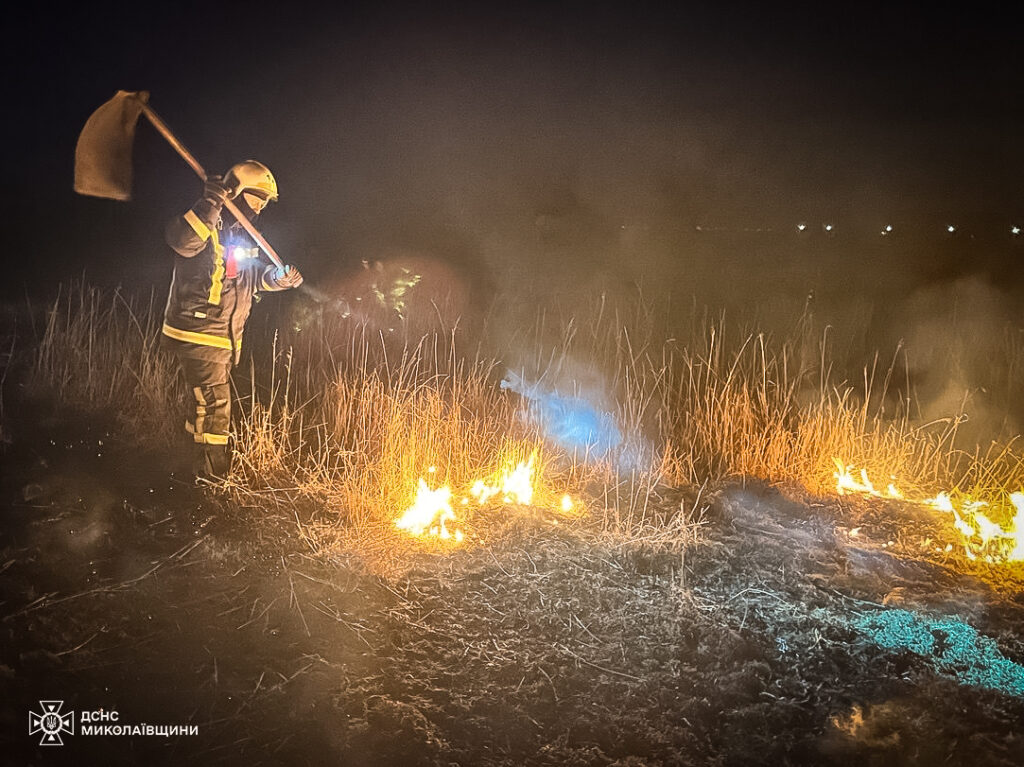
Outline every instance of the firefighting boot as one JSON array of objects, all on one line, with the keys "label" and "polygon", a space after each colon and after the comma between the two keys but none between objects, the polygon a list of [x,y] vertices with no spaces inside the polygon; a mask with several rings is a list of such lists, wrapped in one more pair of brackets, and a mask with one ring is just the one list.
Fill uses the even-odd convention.
[{"label": "firefighting boot", "polygon": [[197,446],[196,465],[195,472],[197,477],[211,481],[221,481],[226,480],[230,472],[231,462],[231,448],[227,445],[217,445],[203,444]]}]

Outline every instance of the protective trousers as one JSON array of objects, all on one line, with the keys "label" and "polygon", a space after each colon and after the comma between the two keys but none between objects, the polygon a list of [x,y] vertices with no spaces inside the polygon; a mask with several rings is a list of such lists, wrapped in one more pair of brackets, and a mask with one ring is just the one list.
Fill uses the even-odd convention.
[{"label": "protective trousers", "polygon": [[185,430],[191,434],[194,445],[193,468],[196,476],[211,479],[225,479],[230,471],[231,451],[229,440],[231,408],[230,397],[230,362],[218,362],[179,354],[179,359],[189,392],[190,406],[186,415]]}]

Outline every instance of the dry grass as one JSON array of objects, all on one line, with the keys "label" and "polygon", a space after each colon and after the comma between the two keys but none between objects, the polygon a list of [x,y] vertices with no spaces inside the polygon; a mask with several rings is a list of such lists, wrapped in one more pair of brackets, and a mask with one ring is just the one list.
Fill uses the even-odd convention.
[{"label": "dry grass", "polygon": [[[301,523],[317,547],[328,545],[333,531],[360,529],[384,542],[393,540],[392,521],[411,503],[419,477],[452,488],[457,499],[473,483],[534,455],[539,485],[551,494],[539,504],[553,506],[563,490],[584,498],[586,523],[598,531],[625,538],[679,540],[698,510],[682,508],[670,516],[650,504],[652,492],[665,485],[695,489],[733,477],[754,477],[774,482],[799,482],[815,493],[833,488],[834,457],[879,477],[897,476],[904,487],[1014,490],[1024,484],[1024,459],[1014,442],[984,448],[957,444],[962,412],[926,424],[914,420],[909,378],[900,349],[883,365],[879,356],[852,376],[837,372],[832,334],[801,317],[783,337],[739,329],[695,311],[676,326],[638,296],[615,301],[601,294],[583,311],[535,310],[532,316],[492,315],[468,350],[465,335],[445,328],[416,335],[384,333],[368,321],[327,319],[304,330],[302,349],[250,336],[250,345],[268,351],[252,368],[236,416],[237,469],[229,486],[238,497],[251,501],[267,494],[316,510]],[[152,297],[143,302],[79,284],[61,292],[53,304],[37,358],[36,375],[68,403],[118,409],[125,426],[138,438],[176,434],[178,384],[172,361],[156,347],[159,312]],[[643,448],[644,464],[628,470],[551,445],[535,424],[524,420],[521,396],[497,385],[509,369],[546,390],[581,396],[613,415],[622,433]],[[466,517],[466,530],[485,535],[486,513]],[[1020,382],[1010,375],[1000,396],[1012,399]],[[1020,363],[1010,347],[1008,365]]]},{"label": "dry grass", "polygon": [[774,342],[763,334],[749,335],[729,349],[722,339],[726,329],[713,325],[693,347],[673,351],[665,358],[666,392],[662,413],[667,441],[662,470],[674,482],[693,482],[702,477],[751,476],[773,481],[799,481],[818,493],[833,487],[834,457],[868,470],[874,476],[900,475],[913,484],[948,480],[958,459],[953,448],[957,416],[938,422],[915,426],[905,407],[888,416],[877,403],[887,401],[899,360],[895,358],[879,382],[876,367],[863,369],[861,381],[833,380],[827,336],[822,338],[819,357],[807,359],[793,341]]},{"label": "dry grass", "polygon": [[105,291],[81,281],[61,286],[47,313],[45,330],[36,352],[33,369],[35,381],[44,384],[63,402],[72,406],[112,412],[121,426],[143,441],[155,440],[166,445],[178,423],[181,410],[176,406],[180,392],[174,360],[159,349],[157,331],[163,308],[153,293],[143,298],[123,294],[121,290]]}]

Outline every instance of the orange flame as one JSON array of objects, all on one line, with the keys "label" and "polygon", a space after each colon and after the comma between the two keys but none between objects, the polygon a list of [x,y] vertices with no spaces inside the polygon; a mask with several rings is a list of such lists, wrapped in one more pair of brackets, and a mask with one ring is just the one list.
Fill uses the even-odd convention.
[{"label": "orange flame", "polygon": [[[452,505],[453,491],[447,485],[433,489],[420,477],[414,502],[395,522],[396,527],[416,537],[432,537],[458,543],[464,539],[460,519]],[[472,498],[479,508],[496,501],[508,505],[531,505],[539,495],[535,475],[536,451],[528,459],[514,465],[510,462],[489,480],[476,479],[459,501],[459,508],[469,507]],[[553,508],[565,513],[578,513],[577,506],[569,495],[565,494]],[[435,467],[430,467],[428,473],[436,473]]]},{"label": "orange flame", "polygon": [[451,490],[447,486],[432,490],[421,477],[418,481],[418,489],[414,503],[395,524],[400,529],[405,530],[414,536],[431,535],[446,540],[454,538],[457,542],[462,540],[463,534],[458,528],[451,532],[447,524],[456,522],[456,516],[451,506]]},{"label": "orange flame", "polygon": [[1009,500],[1015,510],[1015,514],[1006,529],[981,511],[992,506],[988,501],[960,498],[955,503],[951,493],[943,491],[930,498],[917,498],[907,497],[891,482],[884,493],[876,489],[863,469],[859,473],[859,479],[853,476],[853,467],[845,465],[840,459],[833,458],[837,471],[833,473],[836,480],[836,490],[840,495],[857,494],[898,499],[929,507],[952,516],[953,527],[962,535],[965,556],[971,560],[983,559],[990,563],[1000,563],[1024,561],[1024,492],[1010,493]]}]

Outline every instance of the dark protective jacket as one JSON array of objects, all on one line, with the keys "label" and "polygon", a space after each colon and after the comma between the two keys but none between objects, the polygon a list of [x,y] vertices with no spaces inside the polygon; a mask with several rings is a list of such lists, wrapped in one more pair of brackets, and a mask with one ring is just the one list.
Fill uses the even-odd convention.
[{"label": "dark protective jacket", "polygon": [[169,221],[165,233],[167,242],[175,252],[174,268],[162,329],[164,345],[179,354],[212,361],[238,363],[244,329],[250,313],[254,296],[259,291],[274,291],[283,289],[274,279],[275,266],[260,263],[258,247],[238,223],[222,231],[221,202],[203,197],[185,214]]}]

